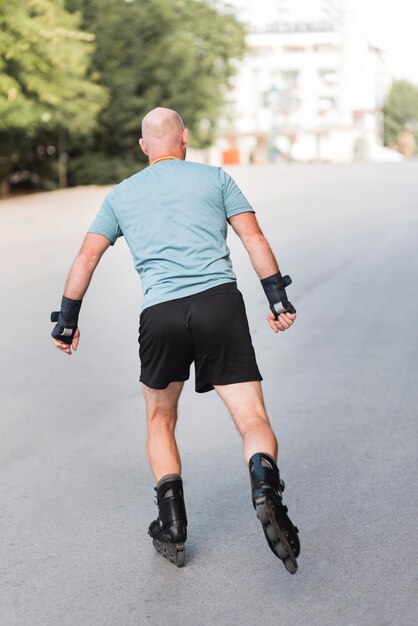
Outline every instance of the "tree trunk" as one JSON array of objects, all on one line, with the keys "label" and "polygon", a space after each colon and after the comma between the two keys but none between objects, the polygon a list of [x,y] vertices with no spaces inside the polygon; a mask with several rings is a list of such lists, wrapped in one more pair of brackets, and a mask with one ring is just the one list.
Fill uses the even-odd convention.
[{"label": "tree trunk", "polygon": [[8,196],[9,192],[9,174],[8,172],[6,173],[1,173],[0,180],[0,198],[4,198]]},{"label": "tree trunk", "polygon": [[64,130],[61,130],[59,134],[58,149],[58,176],[59,188],[62,189],[67,187],[67,162],[68,156],[66,152],[66,135]]},{"label": "tree trunk", "polygon": [[1,157],[0,174],[0,198],[4,198],[8,196],[10,188],[9,183],[9,178],[11,170],[11,162],[9,154],[11,154],[7,146],[6,150],[9,153],[7,157]]}]

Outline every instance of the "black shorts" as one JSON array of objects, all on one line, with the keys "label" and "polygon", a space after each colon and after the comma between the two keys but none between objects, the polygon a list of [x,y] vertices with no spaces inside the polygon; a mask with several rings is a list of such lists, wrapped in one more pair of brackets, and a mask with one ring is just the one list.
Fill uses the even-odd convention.
[{"label": "black shorts", "polygon": [[149,387],[156,389],[165,389],[170,382],[188,380],[190,373],[190,364],[195,361],[195,390],[201,393],[212,390],[214,385],[220,385],[258,380],[262,380],[256,361],[251,339],[243,298],[234,281],[205,290],[196,294],[154,305],[143,310],[140,316],[139,338],[141,369],[140,381]]}]

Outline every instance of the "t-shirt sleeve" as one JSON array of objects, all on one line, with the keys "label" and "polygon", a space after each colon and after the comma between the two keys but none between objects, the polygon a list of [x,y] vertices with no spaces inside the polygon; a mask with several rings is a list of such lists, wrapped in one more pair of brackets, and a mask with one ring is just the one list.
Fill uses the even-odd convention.
[{"label": "t-shirt sleeve", "polygon": [[97,215],[90,227],[89,227],[88,232],[102,235],[110,240],[110,241],[113,246],[118,237],[122,236],[123,234],[114,211],[111,201],[112,200],[111,196],[112,192],[110,192],[105,198]]},{"label": "t-shirt sleeve", "polygon": [[221,181],[226,217],[229,218],[237,214],[244,212],[255,212],[254,210],[248,201],[231,176],[222,169],[220,169],[220,181]]}]

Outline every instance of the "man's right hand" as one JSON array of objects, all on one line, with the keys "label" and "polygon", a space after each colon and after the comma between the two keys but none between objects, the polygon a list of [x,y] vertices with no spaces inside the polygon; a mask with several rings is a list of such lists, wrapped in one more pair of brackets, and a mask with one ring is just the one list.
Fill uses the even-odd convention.
[{"label": "man's right hand", "polygon": [[80,336],[80,332],[78,328],[77,328],[72,339],[71,345],[65,343],[61,341],[54,339],[52,341],[53,345],[61,351],[69,355],[72,355],[72,350],[76,351],[78,346]]},{"label": "man's right hand", "polygon": [[276,321],[273,311],[269,310],[267,320],[270,326],[275,333],[287,330],[294,322],[296,318],[297,314],[287,313],[281,313]]}]

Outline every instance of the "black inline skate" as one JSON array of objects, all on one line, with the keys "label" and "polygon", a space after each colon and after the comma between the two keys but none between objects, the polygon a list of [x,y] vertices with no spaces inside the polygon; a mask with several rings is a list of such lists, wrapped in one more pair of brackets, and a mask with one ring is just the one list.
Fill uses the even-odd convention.
[{"label": "black inline skate", "polygon": [[150,524],[148,534],[152,537],[154,548],[178,567],[183,567],[185,560],[185,542],[187,538],[187,519],[183,494],[183,486],[181,477],[176,474],[171,474],[163,477],[158,483],[155,489],[156,493],[155,502],[158,506],[158,518]]},{"label": "black inline skate", "polygon": [[249,462],[249,468],[251,480],[253,504],[271,550],[283,563],[290,574],[295,574],[298,567],[296,559],[300,552],[300,544],[298,536],[298,529],[292,523],[287,514],[288,509],[282,502],[282,494],[285,487],[284,483],[280,478],[279,470],[274,459],[266,453],[257,453],[252,456]]}]

